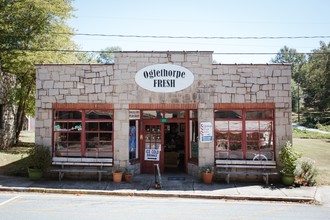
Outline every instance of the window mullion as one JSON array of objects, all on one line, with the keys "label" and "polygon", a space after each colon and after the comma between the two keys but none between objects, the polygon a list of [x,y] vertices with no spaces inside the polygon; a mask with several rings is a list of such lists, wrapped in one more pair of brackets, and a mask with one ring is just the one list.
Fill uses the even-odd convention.
[{"label": "window mullion", "polygon": [[242,144],[243,158],[245,161],[246,157],[247,148],[246,133],[246,111],[244,108],[242,111]]},{"label": "window mullion", "polygon": [[82,113],[82,124],[81,139],[81,149],[82,157],[85,157],[86,149],[86,133],[85,118],[86,114],[85,116],[85,110],[83,110]]}]

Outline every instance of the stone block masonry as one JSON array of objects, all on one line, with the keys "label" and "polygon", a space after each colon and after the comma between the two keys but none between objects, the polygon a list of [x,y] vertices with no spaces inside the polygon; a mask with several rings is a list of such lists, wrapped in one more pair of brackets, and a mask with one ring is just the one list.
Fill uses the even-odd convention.
[{"label": "stone block masonry", "polygon": [[[182,103],[197,103],[198,107],[199,121],[213,121],[214,104],[257,104],[263,104],[272,103],[275,107],[275,131],[277,135],[276,144],[277,149],[292,139],[291,130],[286,128],[291,125],[290,117],[291,109],[291,65],[273,64],[251,64],[246,65],[226,64],[212,64],[212,51],[190,51],[184,52],[170,51],[148,52],[131,52],[115,52],[115,64],[65,65],[57,64],[37,65],[36,82],[37,87],[36,96],[36,111],[37,115],[36,140],[37,144],[51,145],[52,131],[51,124],[52,118],[52,103],[59,103],[75,104],[94,103],[113,104],[115,113],[114,122],[117,126],[114,133],[115,143],[121,143],[114,146],[115,162],[128,161],[127,147],[124,143],[128,143],[128,104],[144,104],[157,103],[161,104]],[[146,66],[163,63],[179,65],[188,69],[194,74],[194,81],[192,85],[185,89],[177,92],[160,94],[146,90],[136,84],[135,73]],[[214,143],[200,144],[200,166],[214,160]]]}]

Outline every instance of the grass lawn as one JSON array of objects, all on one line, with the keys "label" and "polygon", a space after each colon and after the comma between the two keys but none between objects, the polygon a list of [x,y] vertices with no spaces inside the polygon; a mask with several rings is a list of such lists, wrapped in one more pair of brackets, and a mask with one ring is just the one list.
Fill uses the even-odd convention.
[{"label": "grass lawn", "polygon": [[328,139],[311,139],[293,138],[293,146],[304,155],[301,156],[310,158],[314,160],[315,160],[317,168],[318,168],[319,174],[317,178],[317,184],[320,185],[330,185],[330,140]]},{"label": "grass lawn", "polygon": [[20,141],[19,144],[9,149],[4,150],[0,150],[0,175],[26,176],[27,174],[27,161],[28,151],[34,144],[34,132],[21,131]]}]

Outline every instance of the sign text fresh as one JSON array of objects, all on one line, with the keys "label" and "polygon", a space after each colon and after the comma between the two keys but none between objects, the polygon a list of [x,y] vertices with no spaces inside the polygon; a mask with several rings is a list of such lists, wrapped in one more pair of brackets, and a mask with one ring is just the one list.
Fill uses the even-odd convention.
[{"label": "sign text fresh", "polygon": [[190,86],[194,82],[194,77],[192,73],[187,69],[183,67],[175,65],[169,64],[157,64],[155,65],[148,66],[138,71],[135,77],[136,83],[143,88],[155,92],[174,92],[182,90]]}]

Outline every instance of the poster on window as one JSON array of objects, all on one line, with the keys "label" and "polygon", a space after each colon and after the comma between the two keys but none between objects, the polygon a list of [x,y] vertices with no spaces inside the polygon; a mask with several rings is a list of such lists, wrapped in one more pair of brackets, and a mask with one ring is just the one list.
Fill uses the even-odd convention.
[{"label": "poster on window", "polygon": [[159,161],[159,159],[160,151],[157,149],[145,149],[145,160],[152,161]]},{"label": "poster on window", "polygon": [[201,139],[200,137],[201,142],[212,142],[213,138],[213,127],[211,122],[201,122],[200,127],[200,133]]}]

